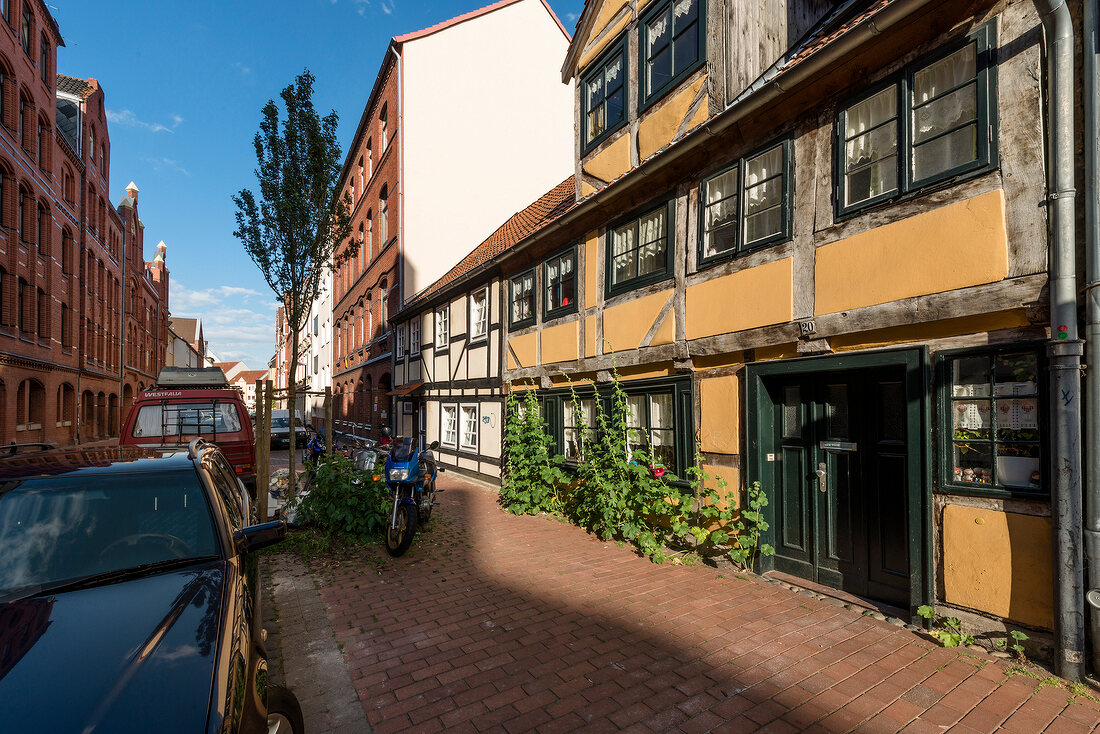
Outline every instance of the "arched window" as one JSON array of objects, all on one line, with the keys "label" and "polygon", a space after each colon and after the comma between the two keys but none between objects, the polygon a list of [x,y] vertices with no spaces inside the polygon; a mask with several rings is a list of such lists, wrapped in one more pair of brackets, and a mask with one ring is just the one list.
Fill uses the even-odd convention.
[{"label": "arched window", "polygon": [[388,314],[388,302],[389,298],[388,287],[388,283],[387,279],[383,278],[380,285],[379,301],[380,303],[380,320],[379,327],[381,331],[387,330]]},{"label": "arched window", "polygon": [[43,203],[38,203],[38,220],[37,245],[39,256],[46,257],[50,256],[49,247],[49,237],[51,221],[49,210]]},{"label": "arched window", "polygon": [[372,139],[368,139],[366,147],[367,175],[368,181],[373,175],[373,162]]},{"label": "arched window", "polygon": [[17,394],[16,415],[16,422],[26,430],[34,430],[39,429],[44,421],[45,405],[45,389],[42,383],[34,379],[26,379],[20,383]]},{"label": "arched window", "polygon": [[379,210],[378,233],[380,248],[384,248],[388,240],[388,224],[387,220],[388,212],[388,186],[383,186],[381,190],[379,202]]},{"label": "arched window", "polygon": [[365,240],[365,229],[364,224],[360,224],[358,230],[358,239],[359,247],[358,258],[360,271],[365,270],[367,259],[366,261]]},{"label": "arched window", "polygon": [[388,142],[388,105],[383,103],[379,116],[380,153],[380,156],[384,154],[387,148]]},{"label": "arched window", "polygon": [[19,194],[17,214],[18,219],[17,226],[20,241],[24,242],[28,242],[27,219],[26,209],[28,205],[28,199],[29,195],[26,189],[21,185],[19,190]]},{"label": "arched window", "polygon": [[373,340],[373,303],[371,298],[368,294],[366,302],[367,324],[366,323],[367,342]]},{"label": "arched window", "polygon": [[50,298],[46,292],[40,288],[36,288],[36,332],[39,339],[48,339],[50,336],[49,304]]},{"label": "arched window", "polygon": [[68,228],[62,230],[61,249],[61,264],[63,273],[71,274],[72,272],[73,238],[71,233]]},{"label": "arched window", "polygon": [[372,258],[373,230],[373,210],[368,210],[366,221],[366,262],[368,266]]},{"label": "arched window", "polygon": [[362,156],[358,159],[358,196],[361,197],[364,192],[365,179],[364,160]]},{"label": "arched window", "polygon": [[31,44],[32,40],[31,35],[31,30],[33,26],[33,17],[29,2],[24,2],[23,5],[21,35],[22,46],[25,52],[28,56],[32,56]]},{"label": "arched window", "polygon": [[48,88],[51,87],[50,76],[49,72],[50,66],[50,45],[44,33],[40,37],[40,70],[41,78]]}]

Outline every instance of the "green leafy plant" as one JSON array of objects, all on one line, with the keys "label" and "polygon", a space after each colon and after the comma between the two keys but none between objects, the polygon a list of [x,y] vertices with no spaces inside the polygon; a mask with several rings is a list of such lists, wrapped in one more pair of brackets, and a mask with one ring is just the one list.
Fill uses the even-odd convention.
[{"label": "green leafy plant", "polygon": [[321,529],[362,539],[379,535],[389,520],[391,494],[382,479],[356,470],[353,460],[338,454],[323,457],[314,470],[308,492],[293,499],[301,522],[314,524]]},{"label": "green leafy plant", "polygon": [[[655,471],[647,442],[639,440],[638,430],[629,426],[630,409],[627,396],[621,385],[618,372],[614,370],[608,411],[600,400],[596,401],[596,433],[587,442],[582,460],[577,464],[575,485],[568,495],[565,510],[571,521],[591,531],[602,539],[621,539],[630,542],[643,554],[657,562],[663,562],[671,556],[666,547],[673,537],[674,520],[683,512],[684,497],[682,492],[669,484],[677,478],[663,470]],[[572,407],[576,425],[583,426],[582,413],[576,392],[571,383]]]},{"label": "green leafy plant", "polygon": [[767,556],[774,555],[775,551],[771,545],[761,543],[762,533],[771,527],[764,518],[763,508],[768,505],[768,499],[759,482],[753,482],[746,490],[746,506],[742,508],[732,526],[735,533],[735,541],[730,553],[731,559],[747,570],[753,570],[760,555]]},{"label": "green leafy plant", "polygon": [[1021,630],[1011,630],[1009,634],[1014,643],[1009,647],[1015,651],[1018,656],[1022,659],[1026,657],[1025,653],[1025,649],[1022,643],[1031,638]]},{"label": "green leafy plant", "polygon": [[961,628],[961,620],[955,617],[937,617],[934,607],[927,605],[918,606],[917,614],[923,618],[929,620],[935,625],[937,618],[943,629],[932,629],[929,634],[934,637],[946,648],[975,644],[975,640],[973,636],[964,632]]},{"label": "green leafy plant", "polygon": [[506,455],[501,489],[498,500],[502,508],[514,514],[558,513],[562,510],[561,487],[567,483],[567,477],[553,458],[553,446],[545,425],[535,390],[532,385],[524,394],[522,403],[517,399],[515,391],[509,391],[506,397],[505,450]]}]

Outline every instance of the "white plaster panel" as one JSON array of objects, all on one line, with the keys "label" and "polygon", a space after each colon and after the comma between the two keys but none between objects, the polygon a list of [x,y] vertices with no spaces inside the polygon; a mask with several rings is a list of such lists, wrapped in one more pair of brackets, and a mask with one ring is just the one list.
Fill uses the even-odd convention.
[{"label": "white plaster panel", "polygon": [[567,38],[540,0],[522,0],[402,45],[403,108],[402,112],[404,293],[408,297],[431,285],[505,221],[569,176],[573,169],[573,89],[561,82],[560,67],[568,46]]}]

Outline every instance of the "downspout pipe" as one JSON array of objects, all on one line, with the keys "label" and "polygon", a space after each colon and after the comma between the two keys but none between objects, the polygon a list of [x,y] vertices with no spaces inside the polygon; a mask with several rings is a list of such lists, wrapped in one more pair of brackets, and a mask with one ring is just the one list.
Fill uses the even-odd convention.
[{"label": "downspout pipe", "polygon": [[1080,681],[1084,672],[1084,622],[1082,468],[1081,453],[1082,418],[1081,405],[1081,373],[1083,346],[1077,329],[1078,311],[1075,263],[1074,115],[1074,41],[1071,15],[1065,0],[1035,0],[1042,21],[1047,58],[1046,95],[1048,107],[1048,205],[1051,339],[1049,343],[1051,452],[1048,476],[1052,490],[1053,542],[1055,593],[1054,619],[1056,650],[1055,673],[1064,678]]},{"label": "downspout pipe", "polygon": [[1085,457],[1086,500],[1085,549],[1087,563],[1090,609],[1091,661],[1093,673],[1100,671],[1100,449],[1100,375],[1100,235],[1100,190],[1098,175],[1100,120],[1097,101],[1098,31],[1097,0],[1083,0],[1083,64],[1084,184],[1086,295],[1086,364],[1092,367],[1086,373],[1085,392],[1086,402],[1086,446],[1092,447]]}]

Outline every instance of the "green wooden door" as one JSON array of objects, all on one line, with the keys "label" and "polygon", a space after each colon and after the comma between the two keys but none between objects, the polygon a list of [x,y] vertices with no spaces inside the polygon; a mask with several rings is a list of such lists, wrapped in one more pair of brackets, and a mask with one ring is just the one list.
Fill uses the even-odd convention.
[{"label": "green wooden door", "polygon": [[760,465],[774,468],[776,569],[849,592],[908,608],[910,603],[909,538],[906,409],[903,373],[898,367],[870,370],[842,371],[772,379],[767,387],[772,400],[774,434]]}]

